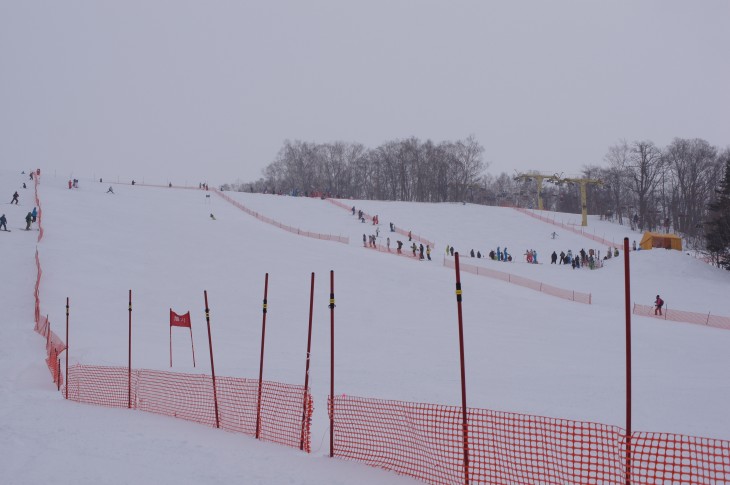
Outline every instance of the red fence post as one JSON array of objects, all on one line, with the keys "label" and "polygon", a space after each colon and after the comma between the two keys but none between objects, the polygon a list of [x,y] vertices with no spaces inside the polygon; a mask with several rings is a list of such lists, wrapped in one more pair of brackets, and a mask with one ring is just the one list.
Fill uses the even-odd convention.
[{"label": "red fence post", "polygon": [[269,276],[267,272],[265,275],[265,286],[263,303],[262,332],[261,342],[260,361],[259,383],[258,387],[257,408],[256,431],[255,437],[258,439],[260,436],[260,427],[261,405],[262,401],[263,367],[264,360],[265,338],[266,319],[267,311],[267,306],[268,278]]},{"label": "red fence post", "polygon": [[461,373],[462,401],[462,426],[464,450],[464,483],[468,485],[469,481],[469,460],[468,437],[468,426],[467,413],[466,392],[465,369],[463,324],[462,315],[462,292],[460,278],[459,253],[455,252],[455,259],[456,289],[456,296],[458,317]]},{"label": "red fence post", "polygon": [[311,278],[310,301],[308,329],[308,338],[306,356],[305,376],[304,387],[303,405],[302,424],[300,443],[300,450],[304,450],[304,440],[305,434],[307,401],[308,387],[310,363],[310,357],[312,333],[313,305],[314,293],[315,273],[312,271]]},{"label": "red fence post", "polygon": [[128,357],[128,408],[131,409],[131,357],[132,335],[132,291],[130,288],[129,292],[128,309],[129,318]]},{"label": "red fence post", "polygon": [[65,395],[65,399],[68,399],[68,385],[69,387],[68,378],[68,372],[69,350],[69,299],[67,296],[66,307],[66,342],[65,363],[66,385]]},{"label": "red fence post", "polygon": [[334,457],[334,401],[335,397],[334,392],[334,352],[335,348],[334,341],[335,334],[334,329],[334,310],[335,306],[334,289],[334,271],[331,269],[330,276],[330,301],[329,305],[330,311],[331,341],[331,350],[330,393],[330,457]]},{"label": "red fence post", "polygon": [[214,404],[215,412],[216,428],[220,427],[216,384],[214,366],[214,359],[213,354],[211,333],[210,324],[208,301],[207,294],[207,290],[204,290],[205,308],[205,312],[208,332],[209,344],[209,349],[211,364],[211,368],[213,388]]},{"label": "red fence post", "polygon": [[626,478],[626,484],[630,485],[631,481],[631,437],[632,433],[631,422],[631,393],[632,389],[631,380],[631,314],[630,291],[630,274],[629,251],[629,240],[627,236],[624,240],[624,259],[625,281],[625,299],[626,337]]}]

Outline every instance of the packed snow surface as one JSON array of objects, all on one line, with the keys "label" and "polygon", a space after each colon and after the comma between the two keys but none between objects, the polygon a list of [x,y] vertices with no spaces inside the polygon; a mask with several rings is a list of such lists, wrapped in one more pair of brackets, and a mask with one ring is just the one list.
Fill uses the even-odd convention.
[{"label": "packed snow surface", "polygon": [[[259,221],[209,191],[113,184],[115,194],[107,194],[108,184],[84,179],[71,191],[65,179],[42,177],[40,189],[45,237],[37,244],[38,231],[23,231],[25,214],[33,209],[33,189],[27,174],[0,170],[0,192],[9,201],[14,190],[20,191],[20,206],[3,204],[11,233],[0,233],[4,273],[0,365],[0,471],[3,484],[54,482],[79,484],[280,483],[305,484],[415,483],[407,478],[352,462],[328,458],[327,396],[329,391],[329,271],[335,271],[336,394],[452,405],[461,405],[457,315],[454,271],[443,266],[446,245],[454,245],[463,262],[515,274],[567,289],[592,293],[591,306],[572,302],[485,277],[462,273],[468,406],[620,425],[625,424],[625,313],[623,252],[596,271],[549,264],[552,251],[594,249],[604,255],[607,247],[510,209],[472,205],[347,200],[346,204],[379,216],[379,243],[402,241],[408,246],[407,238],[389,231],[389,223],[435,242],[430,261],[419,261],[363,248],[362,235],[375,234],[376,226],[358,221],[350,212],[322,199],[225,192],[241,204],[281,223],[309,231],[349,237],[349,245],[303,237]],[[37,246],[43,268],[41,301],[56,333],[65,334],[65,298],[71,298],[69,363],[127,366],[127,296],[133,290],[133,367],[169,370],[169,309],[192,314],[197,366],[193,369],[187,332],[173,334],[174,371],[209,373],[203,291],[208,290],[216,374],[258,378],[264,278],[269,273],[265,379],[303,385],[311,273],[315,272],[314,327],[310,381],[315,404],[312,454],[162,416],[67,402],[54,388],[44,361],[44,340],[33,331],[34,254]],[[730,331],[633,316],[633,429],[730,439],[727,403],[730,397]],[[631,302],[650,305],[659,293],[669,308],[730,316],[730,275],[680,251],[652,250],[631,252]],[[639,242],[641,234],[591,216],[586,231],[622,246],[623,237]],[[471,248],[484,254],[500,246],[514,256],[511,264],[467,257]],[[580,227],[580,214],[548,214],[551,218]],[[537,250],[539,264],[527,264],[523,255],[527,249]]]}]

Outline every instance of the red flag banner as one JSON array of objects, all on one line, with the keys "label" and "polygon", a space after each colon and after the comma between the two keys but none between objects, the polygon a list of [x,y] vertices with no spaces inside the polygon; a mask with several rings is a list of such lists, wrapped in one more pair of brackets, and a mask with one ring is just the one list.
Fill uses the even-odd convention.
[{"label": "red flag banner", "polygon": [[170,309],[170,326],[185,327],[191,328],[191,323],[190,312],[185,313],[187,314],[179,315],[171,310]]}]

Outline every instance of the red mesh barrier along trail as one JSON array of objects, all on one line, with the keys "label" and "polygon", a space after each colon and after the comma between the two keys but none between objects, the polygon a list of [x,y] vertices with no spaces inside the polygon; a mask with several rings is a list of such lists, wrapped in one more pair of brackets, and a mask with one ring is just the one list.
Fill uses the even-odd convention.
[{"label": "red mesh barrier along trail", "polygon": [[[433,250],[435,247],[435,243],[429,240],[422,236],[415,234],[411,232],[411,240],[424,244],[424,246],[429,245]],[[352,206],[348,206],[348,205],[338,200],[326,198],[327,201],[335,205],[348,211],[351,211]],[[395,228],[395,232],[407,238],[409,236],[409,232],[402,229],[396,226]],[[373,217],[367,213],[363,212],[363,216],[367,221],[372,221]]]},{"label": "red mesh barrier along trail", "polygon": [[[66,385],[68,389],[68,399],[79,402],[110,407],[128,407],[128,371],[126,367],[119,367],[99,366],[75,364],[69,367]],[[132,404],[134,407],[137,373],[132,370]]]},{"label": "red mesh barrier along trail", "polygon": [[[304,416],[304,450],[310,452],[311,446],[311,437],[310,424],[313,407],[311,395],[307,393],[305,410],[304,386],[292,385],[268,381],[264,381],[262,387],[260,439],[299,448],[302,437],[302,421]],[[258,393],[258,380],[228,377],[216,378],[222,428],[255,436],[256,428]]]},{"label": "red mesh barrier along trail", "polygon": [[305,231],[298,228],[286,225],[258,213],[252,210],[216,189],[212,189],[212,191],[229,203],[250,215],[262,221],[294,234],[321,240],[326,240],[349,244],[349,238],[344,236],[336,236],[327,234],[323,234],[310,231]]},{"label": "red mesh barrier along trail", "polygon": [[187,374],[143,369],[139,371],[136,408],[140,410],[187,420],[211,427],[216,427],[212,379],[211,375],[195,374]]},{"label": "red mesh barrier along trail", "polygon": [[620,245],[588,232],[582,229],[576,229],[576,227],[571,225],[556,221],[547,217],[537,214],[530,210],[522,208],[512,207],[516,210],[526,215],[542,221],[546,223],[554,225],[566,230],[585,237],[608,247],[620,247]]},{"label": "red mesh barrier along trail", "polygon": [[662,315],[655,315],[655,307],[647,305],[634,304],[633,310],[633,314],[644,316],[649,316],[654,318],[678,322],[690,323],[724,329],[730,329],[730,317],[717,315],[712,315],[709,313],[701,313],[672,309],[665,306],[662,310]]},{"label": "red mesh barrier along trail", "polygon": [[[561,288],[520,276],[474,265],[460,263],[460,267],[461,271],[481,276],[485,276],[514,284],[560,298],[586,304],[592,304],[592,299],[591,294]],[[443,264],[446,267],[454,269],[454,260],[450,258],[445,258]]]},{"label": "red mesh barrier along trail", "polygon": [[[186,420],[215,428],[215,411],[211,375],[185,374],[153,370],[131,370],[131,408]],[[260,439],[299,448],[303,440],[304,451],[311,451],[311,437],[310,424],[313,407],[311,395],[307,392],[305,408],[304,386],[263,381]],[[67,382],[69,399],[74,401],[111,407],[127,407],[129,402],[129,374],[126,367],[97,366],[76,364],[70,368]],[[258,395],[258,380],[230,377],[216,377],[221,427],[228,430],[255,436]],[[302,423],[303,417],[305,426],[302,435]]]},{"label": "red mesh barrier along trail", "polygon": [[631,442],[632,450],[632,484],[696,484],[701,485],[730,484],[730,441],[711,439],[664,433],[635,432],[632,436]]},{"label": "red mesh barrier along trail", "polygon": [[[503,485],[532,484],[561,485],[605,484],[626,485],[626,432],[618,426],[479,409],[468,409],[469,483]],[[383,468],[433,484],[465,484],[464,447],[459,407],[369,399],[342,395],[334,398],[335,456]],[[668,434],[636,432],[631,438],[631,484],[730,484],[730,441],[725,441]]]}]

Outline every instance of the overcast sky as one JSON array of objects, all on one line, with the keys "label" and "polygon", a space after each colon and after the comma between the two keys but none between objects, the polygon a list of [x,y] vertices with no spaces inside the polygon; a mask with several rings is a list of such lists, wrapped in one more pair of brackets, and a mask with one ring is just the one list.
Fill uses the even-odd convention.
[{"label": "overcast sky", "polygon": [[474,135],[484,147],[490,173],[536,170],[576,173],[584,164],[601,164],[608,147],[620,140],[650,139],[662,147],[674,137],[703,138],[720,147],[730,146],[730,1],[442,1],[213,1],[102,0],[74,1],[0,0],[0,166],[25,170],[38,166],[61,177],[102,177],[180,183],[249,181],[258,179],[286,139],[322,142],[340,140],[361,142],[372,148],[387,140],[414,136],[439,142]]}]

